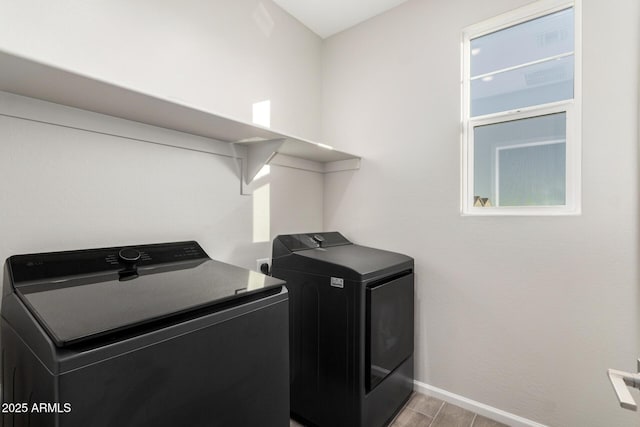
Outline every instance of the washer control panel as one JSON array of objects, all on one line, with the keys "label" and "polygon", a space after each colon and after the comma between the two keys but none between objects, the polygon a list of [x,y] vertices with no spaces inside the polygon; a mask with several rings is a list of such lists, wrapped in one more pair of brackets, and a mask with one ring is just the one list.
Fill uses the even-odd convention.
[{"label": "washer control panel", "polygon": [[84,275],[106,271],[126,269],[134,266],[138,267],[209,258],[197,242],[193,241],[184,242],[91,249],[76,251],[57,252],[27,255],[15,255],[8,259],[14,284],[45,281],[43,280]]}]

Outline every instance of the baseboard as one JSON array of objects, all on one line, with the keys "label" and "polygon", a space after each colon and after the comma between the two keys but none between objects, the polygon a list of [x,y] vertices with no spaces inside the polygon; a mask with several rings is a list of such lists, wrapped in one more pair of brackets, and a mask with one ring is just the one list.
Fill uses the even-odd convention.
[{"label": "baseboard", "polygon": [[478,414],[513,427],[547,427],[547,426],[499,409],[467,398],[419,381],[414,381],[414,386],[415,390],[426,395],[434,397],[444,401],[471,411]]}]

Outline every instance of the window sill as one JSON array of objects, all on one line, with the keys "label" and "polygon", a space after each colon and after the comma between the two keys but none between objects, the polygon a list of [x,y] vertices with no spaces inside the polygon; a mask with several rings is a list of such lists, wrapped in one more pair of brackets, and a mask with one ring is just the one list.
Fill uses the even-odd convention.
[{"label": "window sill", "polygon": [[499,207],[477,208],[473,208],[465,210],[461,210],[461,216],[466,217],[489,216],[580,216],[582,213],[580,208],[554,207],[538,206],[540,207]]}]

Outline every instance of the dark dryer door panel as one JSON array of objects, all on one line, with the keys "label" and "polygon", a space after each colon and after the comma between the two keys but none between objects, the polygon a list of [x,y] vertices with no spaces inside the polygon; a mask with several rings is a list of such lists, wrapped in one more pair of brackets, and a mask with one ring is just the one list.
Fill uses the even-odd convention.
[{"label": "dark dryer door panel", "polygon": [[405,275],[392,276],[387,279],[370,285],[367,289],[367,332],[366,373],[365,378],[367,392],[371,390],[413,353],[414,320],[413,293],[414,274],[408,271]]}]

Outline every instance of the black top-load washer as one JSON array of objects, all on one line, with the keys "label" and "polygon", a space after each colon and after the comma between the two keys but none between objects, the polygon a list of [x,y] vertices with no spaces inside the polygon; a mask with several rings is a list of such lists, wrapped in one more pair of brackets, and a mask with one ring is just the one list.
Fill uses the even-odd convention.
[{"label": "black top-load washer", "polygon": [[36,427],[191,426],[287,426],[289,422],[288,347],[288,295],[283,281],[210,259],[196,241],[13,256],[5,264],[1,320],[3,425]]},{"label": "black top-load washer", "polygon": [[279,235],[273,243],[272,276],[288,281],[290,311],[291,415],[308,424],[331,427],[379,427],[389,423],[413,391],[414,261],[410,256],[353,244],[338,232]]}]

